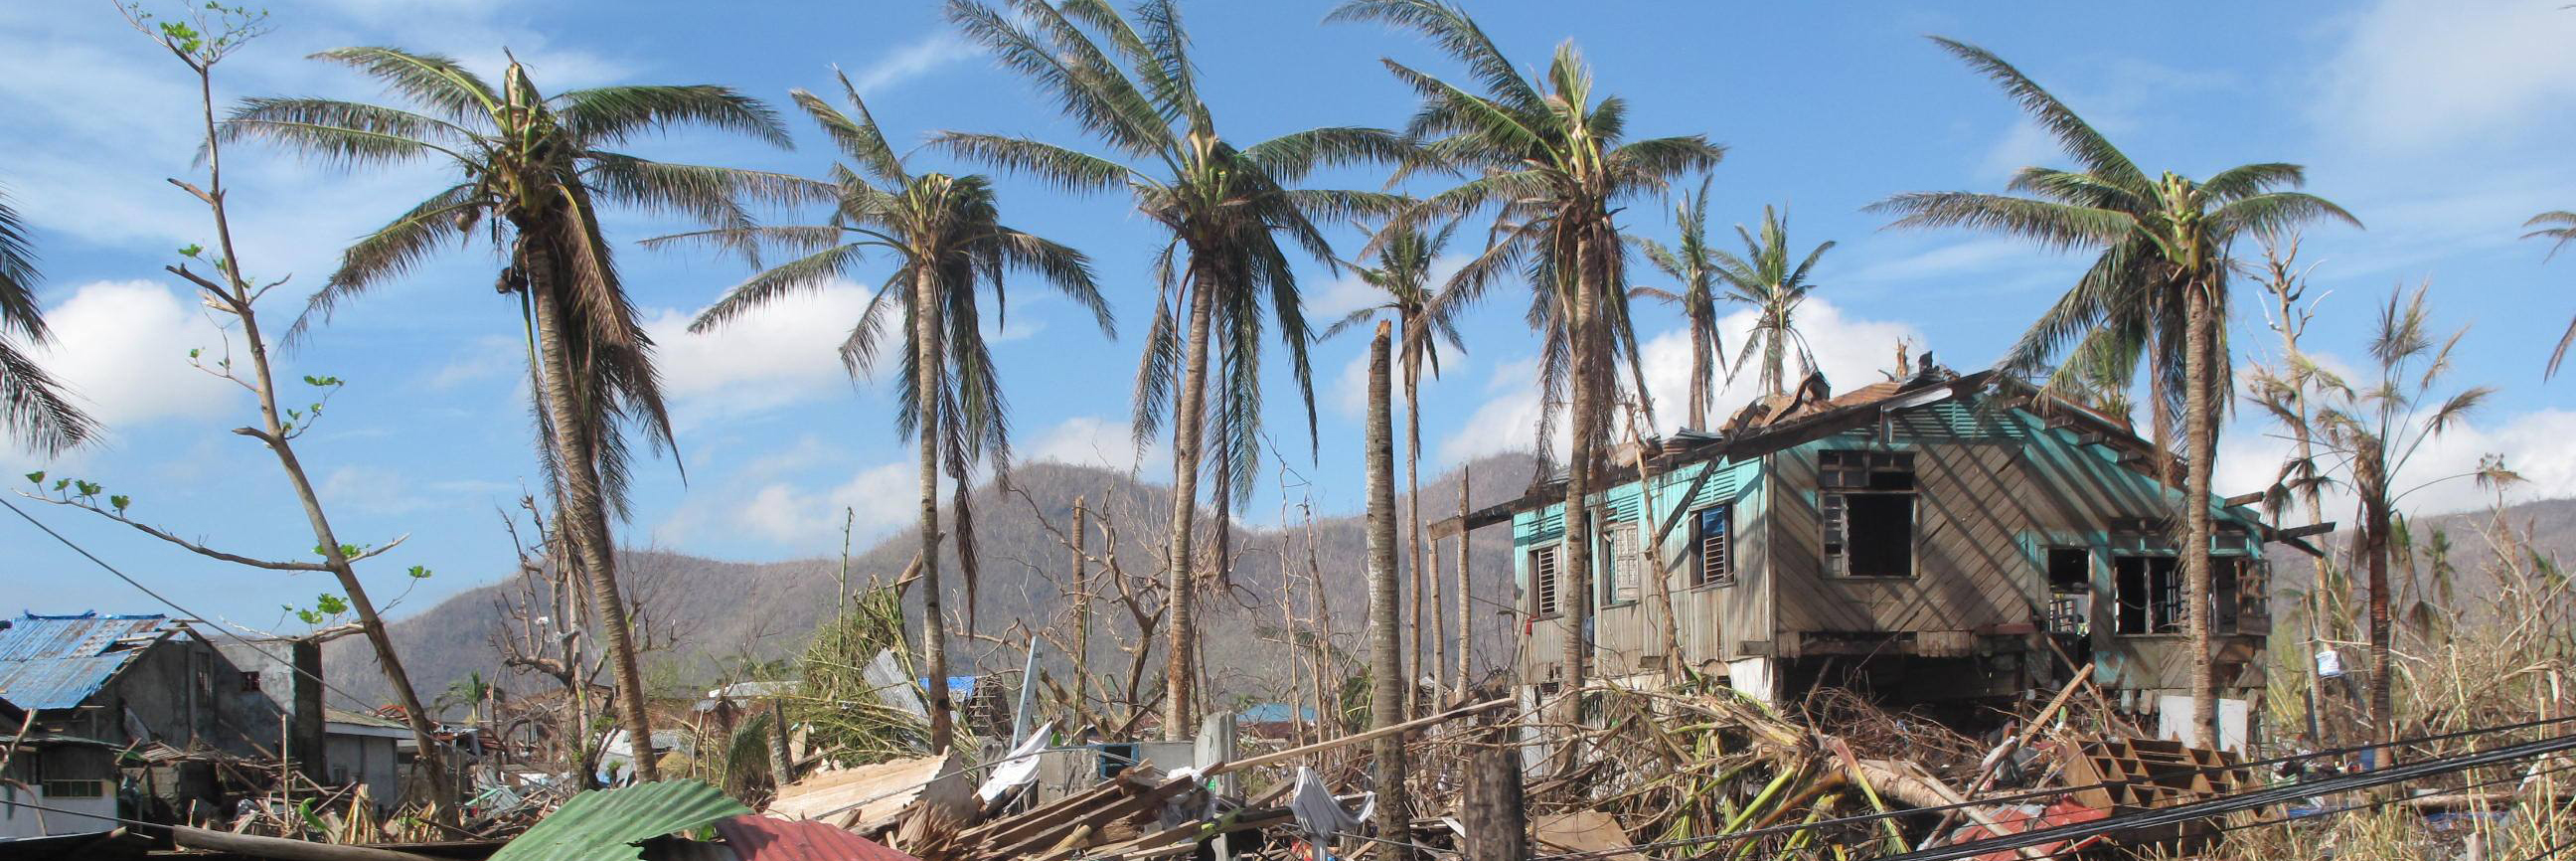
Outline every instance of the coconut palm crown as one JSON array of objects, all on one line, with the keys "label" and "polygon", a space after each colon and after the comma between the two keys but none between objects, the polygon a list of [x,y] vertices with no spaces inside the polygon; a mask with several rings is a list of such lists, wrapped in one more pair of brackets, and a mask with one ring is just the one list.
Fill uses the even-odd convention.
[{"label": "coconut palm crown", "polygon": [[[0,429],[5,429],[31,451],[47,455],[57,454],[81,444],[96,432],[96,424],[75,405],[63,388],[20,348],[44,345],[51,337],[34,294],[39,275],[23,223],[4,195],[0,195]],[[12,344],[12,335],[24,344]]]},{"label": "coconut palm crown", "polygon": [[[841,346],[839,354],[852,375],[871,372],[893,308],[904,315],[895,430],[920,445],[923,521],[921,561],[928,620],[923,636],[930,678],[947,677],[945,619],[941,617],[936,487],[942,464],[952,480],[955,550],[967,590],[967,626],[972,633],[979,569],[970,494],[977,465],[1005,475],[1009,469],[1008,409],[983,329],[979,287],[990,288],[997,328],[1007,307],[1005,273],[1015,270],[1034,274],[1091,312],[1105,335],[1116,336],[1111,314],[1093,279],[1088,259],[1075,249],[1001,224],[994,188],[984,176],[912,172],[894,151],[853,86],[843,77],[848,114],[805,89],[792,90],[792,98],[855,165],[835,165],[828,181],[839,197],[828,223],[815,226],[722,228],[662,239],[701,239],[732,247],[747,243],[791,249],[800,257],[752,276],[699,315],[690,330],[704,332],[793,294],[812,291],[858,273],[869,252],[892,254],[895,263]],[[944,686],[933,685],[933,748],[945,749],[951,741],[951,717]]]}]

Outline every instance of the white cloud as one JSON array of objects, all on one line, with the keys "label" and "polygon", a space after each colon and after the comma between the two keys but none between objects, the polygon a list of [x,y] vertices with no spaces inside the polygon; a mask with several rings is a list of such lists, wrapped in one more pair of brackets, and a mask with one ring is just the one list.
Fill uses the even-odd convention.
[{"label": "white cloud", "polygon": [[2355,18],[2341,50],[2319,70],[2325,92],[2317,107],[2323,125],[2373,145],[2404,149],[2508,133],[2536,116],[2560,113],[2576,101],[2576,43],[2576,19],[2556,0],[2515,0],[2511,2],[2455,3],[2432,0],[2384,0]]},{"label": "white cloud", "polygon": [[768,484],[758,489],[727,518],[730,526],[795,549],[837,536],[847,511],[854,514],[853,540],[869,539],[917,523],[918,479],[915,465],[898,461],[862,470],[839,485],[820,491],[810,491],[782,482]]},{"label": "white cloud", "polygon": [[674,400],[675,422],[688,424],[763,412],[806,400],[848,392],[848,382],[837,352],[872,295],[852,282],[837,281],[821,289],[786,297],[767,307],[742,314],[718,329],[700,334],[687,331],[694,313],[662,308],[648,316],[645,327],[657,346],[656,362],[666,394]]},{"label": "white cloud", "polygon": [[143,281],[100,281],[78,286],[67,300],[45,311],[54,341],[38,351],[44,365],[83,400],[85,409],[112,430],[173,418],[197,418],[217,415],[233,403],[240,389],[188,366],[186,351],[202,347],[208,366],[221,360],[224,334],[197,308],[163,286]]},{"label": "white cloud", "polygon": [[1065,420],[1020,447],[1020,458],[1026,462],[1051,461],[1132,473],[1144,468],[1167,472],[1171,462],[1168,445],[1159,441],[1147,446],[1140,456],[1132,436],[1131,425],[1094,416],[1076,416]]},{"label": "white cloud", "polygon": [[877,98],[887,89],[926,75],[945,67],[978,55],[980,51],[975,45],[948,31],[942,30],[883,55],[852,76],[852,85],[862,96]]},{"label": "white cloud", "polygon": [[1368,401],[1370,351],[1364,348],[1346,363],[1331,383],[1330,402],[1341,413],[1356,420],[1365,420]]},{"label": "white cloud", "polygon": [[[1845,391],[1885,379],[1882,371],[1892,370],[1897,343],[1905,341],[1911,354],[1927,349],[1924,335],[1911,324],[1851,318],[1830,302],[1810,300],[1799,309],[1798,325],[1834,391]],[[1535,360],[1525,359],[1498,367],[1490,388],[1499,393],[1472,413],[1460,431],[1441,443],[1438,454],[1445,464],[1497,453],[1529,450],[1541,411]],[[1661,434],[1686,423],[1690,361],[1688,328],[1676,328],[1647,339],[1640,348]],[[1710,409],[1710,423],[1720,423],[1750,400],[1758,389],[1758,370],[1746,367],[1730,384],[1723,379]],[[1739,350],[1757,315],[1748,309],[1724,317],[1719,323],[1728,347]],[[1799,373],[1794,353],[1785,372],[1793,378]],[[1561,432],[1556,435],[1560,453],[1565,442]]]},{"label": "white cloud", "polygon": [[1994,179],[2008,178],[2023,168],[2062,160],[2061,150],[2055,139],[2033,121],[2025,119],[2019,122],[1987,152],[1979,169],[1980,175]]}]

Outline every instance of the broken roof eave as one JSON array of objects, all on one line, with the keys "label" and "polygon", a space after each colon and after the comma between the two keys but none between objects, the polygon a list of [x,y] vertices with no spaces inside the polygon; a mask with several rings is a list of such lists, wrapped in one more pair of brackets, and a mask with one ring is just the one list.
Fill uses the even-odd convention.
[{"label": "broken roof eave", "polygon": [[[1835,408],[1783,422],[1746,435],[1711,437],[1677,454],[1669,453],[1656,457],[1658,472],[1721,458],[1730,463],[1743,462],[1838,434],[1898,411],[1926,407],[1990,388],[2007,389],[2026,400],[2022,410],[2043,402],[2073,423],[2102,434],[2105,442],[2136,451],[2151,451],[2154,445],[2128,426],[2085,406],[2048,393],[2028,383],[1989,369],[1892,393],[1889,397]],[[1446,538],[1509,521],[1514,515],[1563,502],[1565,480],[1553,479],[1514,499],[1430,523],[1427,528],[1432,538]],[[2281,543],[2321,558],[2325,553],[2298,535],[2271,526],[2245,506],[2224,506],[2252,524],[2265,543]],[[1634,464],[1610,464],[1600,485],[1605,490],[1639,479]],[[2182,489],[2153,470],[2132,469],[2158,484],[2176,490]],[[1943,387],[1948,394],[1932,400],[1901,403]]]}]

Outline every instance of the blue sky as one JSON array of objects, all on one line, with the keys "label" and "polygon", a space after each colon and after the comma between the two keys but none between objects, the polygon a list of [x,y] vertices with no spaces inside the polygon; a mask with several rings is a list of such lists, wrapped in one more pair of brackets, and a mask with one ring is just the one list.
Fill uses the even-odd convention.
[{"label": "blue sky", "polygon": [[[2374,306],[2394,287],[2431,280],[2441,325],[2475,327],[2457,357],[2458,379],[2502,387],[2489,409],[2421,459],[2426,479],[2499,451],[2533,480],[2522,496],[2576,492],[2570,381],[2543,382],[2539,368],[2572,311],[2576,259],[2544,266],[2542,244],[2516,240],[2523,218],[2576,204],[2576,167],[2563,153],[2576,124],[2576,16],[2552,0],[2458,4],[2385,0],[2328,7],[2254,4],[2217,21],[2154,4],[1611,4],[1573,16],[1560,4],[1479,1],[1469,7],[1519,63],[1536,64],[1569,38],[1593,61],[1600,89],[1628,97],[1635,135],[1706,133],[1732,149],[1715,174],[1715,221],[1752,222],[1766,203],[1787,206],[1797,244],[1832,240],[1805,327],[1837,389],[1877,380],[1902,339],[1958,368],[1986,365],[2067,283],[2080,261],[1969,233],[1890,233],[1860,207],[1901,190],[1998,190],[2012,168],[2056,159],[2004,97],[1921,37],[1946,34],[1994,49],[2058,92],[2150,169],[2202,175],[2242,162],[2308,164],[2312,189],[2347,205],[2370,229],[2317,229],[2304,247],[2323,301],[2309,344],[2333,363],[2359,354]],[[248,399],[184,365],[187,348],[219,349],[221,335],[160,269],[173,248],[208,238],[203,212],[159,180],[192,171],[194,91],[184,72],[101,4],[8,4],[0,24],[0,180],[36,231],[57,367],[113,428],[107,443],[49,464],[1,453],[7,476],[42,467],[134,495],[136,517],[252,555],[295,557],[311,541],[266,452],[224,431],[250,419]],[[782,104],[788,87],[828,88],[836,64],[859,82],[879,120],[900,140],[948,127],[1084,143],[1040,99],[951,34],[932,3],[779,5],[361,0],[275,6],[277,30],[225,64],[220,98],[291,93],[377,98],[367,81],[303,55],[344,44],[397,44],[496,68],[506,46],[551,90],[616,82],[725,83]],[[688,479],[667,459],[642,462],[628,542],[731,559],[769,560],[834,552],[843,507],[856,509],[862,543],[904,526],[912,476],[880,381],[845,378],[832,352],[866,295],[845,285],[705,337],[680,331],[689,316],[747,273],[739,261],[624,246],[621,265],[655,329]],[[495,513],[535,480],[515,306],[491,292],[492,256],[458,251],[352,305],[286,360],[287,372],[336,374],[351,383],[301,449],[349,541],[412,538],[366,575],[410,610],[503,572],[509,552]],[[1119,197],[1073,197],[1003,178],[1008,220],[1092,253],[1128,339],[1108,342],[1068,303],[1021,284],[996,344],[1024,458],[1110,464],[1167,480],[1159,446],[1138,458],[1127,442],[1128,390],[1151,296],[1144,263],[1159,239]],[[1400,124],[1411,103],[1377,58],[1451,70],[1425,43],[1371,26],[1321,24],[1328,2],[1185,4],[1220,131],[1243,142],[1316,125]],[[243,146],[229,151],[244,257],[254,274],[295,276],[265,310],[281,326],[345,243],[440,186],[429,168],[346,176]],[[1467,321],[1470,351],[1424,392],[1427,469],[1530,443],[1533,342],[1508,294]],[[36,515],[201,613],[265,628],[329,583],[207,561],[76,512],[39,506]],[[1309,462],[1302,415],[1274,344],[1268,418],[1288,465],[1311,476],[1328,511],[1358,506],[1357,337],[1315,351],[1320,457]],[[22,524],[0,525],[0,593],[37,612],[152,609],[145,600]],[[693,133],[635,144],[644,156],[819,174],[832,156],[796,117],[797,152]],[[2283,448],[2247,412],[2222,448],[2221,491],[2256,489]],[[1658,401],[1677,411],[1684,358],[1672,316],[1642,329]],[[1355,283],[1307,268],[1309,317],[1326,321],[1361,302]],[[1634,233],[1668,236],[1668,204],[1643,200],[1620,215]],[[627,214],[608,225],[621,243],[686,227]],[[2431,510],[2476,504],[2479,494],[2457,481],[2412,498]],[[2240,353],[2274,344],[2257,314],[2237,321]],[[1318,181],[1373,188],[1379,176],[1351,171]],[[1278,490],[1266,481],[1252,511],[1276,511]],[[440,574],[414,585],[397,572],[416,563]],[[956,167],[927,149],[916,166]]]}]

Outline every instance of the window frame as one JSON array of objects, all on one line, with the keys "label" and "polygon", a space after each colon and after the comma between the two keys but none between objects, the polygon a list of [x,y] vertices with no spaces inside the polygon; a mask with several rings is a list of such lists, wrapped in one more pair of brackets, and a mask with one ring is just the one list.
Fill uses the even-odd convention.
[{"label": "window frame", "polygon": [[[1693,532],[1691,554],[1692,560],[1687,589],[1718,589],[1731,588],[1737,584],[1737,556],[1734,538],[1732,503],[1721,503],[1691,510]],[[1707,528],[1712,517],[1723,526],[1717,537],[1720,547],[1716,569],[1712,574],[1708,553],[1710,537]]]},{"label": "window frame", "polygon": [[[1866,449],[1820,449],[1817,454],[1817,512],[1825,576],[1840,580],[1906,581],[1919,579],[1921,572],[1921,536],[1920,475],[1916,452]],[[1904,497],[1907,509],[1905,572],[1897,574],[1851,574],[1851,497]],[[1907,488],[1875,488],[1872,476],[1882,473],[1903,473]],[[1840,463],[1847,458],[1857,459],[1858,464]]]},{"label": "window frame", "polygon": [[[1632,606],[1640,602],[1645,592],[1646,567],[1641,564],[1643,533],[1641,525],[1633,520],[1598,522],[1598,567],[1603,575],[1599,579],[1602,594],[1597,606],[1605,608]],[[1627,593],[1623,598],[1619,579],[1624,565],[1631,581],[1627,586]],[[1624,533],[1633,546],[1623,549],[1618,547],[1618,537]]]}]

